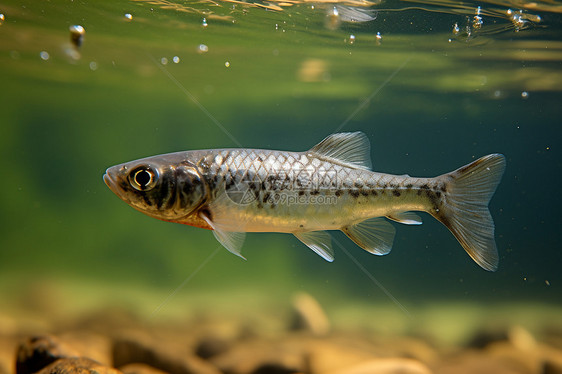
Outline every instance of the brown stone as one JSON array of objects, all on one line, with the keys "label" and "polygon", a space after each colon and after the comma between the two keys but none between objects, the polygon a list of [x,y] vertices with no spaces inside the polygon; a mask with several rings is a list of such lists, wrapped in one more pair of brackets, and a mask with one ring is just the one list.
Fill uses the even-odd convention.
[{"label": "brown stone", "polygon": [[131,363],[133,364],[128,364],[119,368],[120,371],[124,374],[165,374],[167,373],[163,371],[155,368],[149,365],[141,363]]},{"label": "brown stone", "polygon": [[223,353],[228,350],[231,344],[228,340],[217,336],[208,335],[200,339],[195,348],[195,354],[203,359],[207,359],[215,356],[219,354]]},{"label": "brown stone", "polygon": [[374,374],[372,373],[381,374],[432,374],[429,368],[420,362],[415,360],[403,358],[380,358],[371,360],[339,370],[330,372],[327,374]]},{"label": "brown stone", "polygon": [[137,332],[115,339],[113,347],[113,360],[114,366],[118,367],[133,363],[143,363],[164,371],[177,374],[220,374],[218,370],[212,365],[191,353],[186,344],[180,339],[166,341],[166,340],[156,338],[144,333]]},{"label": "brown stone", "polygon": [[354,341],[332,339],[328,340],[325,339],[320,341],[311,341],[306,346],[308,371],[312,373],[322,373],[340,370],[360,364],[380,357],[373,346],[358,339]]},{"label": "brown stone", "polygon": [[93,360],[86,358],[62,358],[52,363],[41,370],[37,374],[122,374],[119,370],[105,366]]},{"label": "brown stone", "polygon": [[476,373],[481,374],[529,374],[533,372],[519,362],[516,362],[508,358],[492,355],[479,351],[463,352],[453,357],[446,358],[432,367],[435,372],[441,374],[472,374]]},{"label": "brown stone", "polygon": [[82,357],[86,357],[97,361],[103,365],[112,366],[113,362],[111,354],[112,342],[109,337],[94,333],[85,331],[78,331],[76,332],[71,332],[60,335],[59,338],[65,345],[71,347]]},{"label": "brown stone", "polygon": [[327,334],[330,330],[330,323],[324,311],[316,299],[306,293],[299,293],[294,297],[293,304],[292,319],[290,327],[293,330],[302,331],[306,331],[314,335],[322,336]]},{"label": "brown stone", "polygon": [[237,374],[262,373],[289,373],[304,372],[306,366],[305,353],[301,344],[290,344],[288,340],[278,341],[273,341],[261,339],[253,339],[249,341],[240,342],[236,345],[226,352],[210,359],[210,360],[222,373]]},{"label": "brown stone", "polygon": [[562,374],[562,350],[557,349],[550,346],[540,345],[538,349],[541,353],[541,355],[543,362],[543,374]]},{"label": "brown stone", "polygon": [[522,349],[514,344],[510,341],[491,343],[483,352],[487,354],[491,358],[497,359],[505,363],[505,366],[520,368],[521,372],[530,373],[541,373],[542,361],[538,352],[534,349]]},{"label": "brown stone", "polygon": [[14,354],[16,351],[17,344],[15,340],[11,338],[2,336],[0,334],[0,374],[8,374],[12,373],[13,369],[14,361]]},{"label": "brown stone", "polygon": [[29,338],[18,347],[16,357],[16,374],[31,374],[38,371],[57,360],[61,358],[74,357],[79,357],[78,352],[64,344],[60,340],[53,336],[39,336]]}]

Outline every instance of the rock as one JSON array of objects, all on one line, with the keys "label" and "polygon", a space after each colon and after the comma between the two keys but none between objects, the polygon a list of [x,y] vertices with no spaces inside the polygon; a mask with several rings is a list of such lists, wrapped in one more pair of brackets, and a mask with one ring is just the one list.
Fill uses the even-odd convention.
[{"label": "rock", "polygon": [[536,350],[538,345],[536,340],[530,332],[524,328],[520,326],[514,326],[508,330],[508,336],[509,340],[513,345],[513,346],[517,348],[522,351],[529,351]]},{"label": "rock", "polygon": [[128,364],[119,368],[122,373],[125,374],[166,374],[166,372],[160,370],[148,365],[141,363],[131,363],[133,364]]},{"label": "rock", "polygon": [[342,340],[342,341],[333,339],[329,340],[324,339],[320,341],[313,341],[306,344],[306,353],[308,371],[312,373],[323,373],[340,370],[360,364],[374,359],[379,358],[374,347],[358,339],[354,341]]},{"label": "rock", "polygon": [[525,373],[541,373],[542,361],[541,357],[535,349],[522,349],[515,345],[510,341],[502,341],[490,344],[489,344],[483,352],[492,358],[501,360],[508,367],[516,367]]},{"label": "rock", "polygon": [[32,374],[61,358],[75,357],[79,356],[77,352],[63,343],[53,336],[38,336],[29,338],[18,347],[16,357],[16,374]]},{"label": "rock", "polygon": [[376,351],[381,352],[381,347],[385,347],[388,352],[383,355],[386,357],[400,357],[413,359],[421,362],[427,365],[430,365],[439,360],[439,353],[430,345],[422,339],[403,336],[401,337],[387,337],[378,341]]},{"label": "rock", "polygon": [[381,374],[431,374],[430,369],[422,363],[415,360],[403,358],[382,358],[378,359],[370,360],[357,365],[335,371],[328,372],[331,374],[374,374],[372,373]]},{"label": "rock", "polygon": [[190,352],[186,344],[180,339],[166,341],[165,340],[152,337],[144,333],[136,332],[124,337],[118,338],[114,341],[113,350],[113,358],[114,366],[118,367],[133,363],[143,363],[164,371],[177,374],[220,374],[218,370],[210,364]]},{"label": "rock", "polygon": [[557,349],[549,346],[543,345],[539,345],[538,351],[540,351],[543,362],[543,374],[562,374],[562,350]]},{"label": "rock", "polygon": [[544,365],[542,370],[542,374],[562,374],[562,364],[561,366],[559,362],[554,362],[548,360],[544,362]]},{"label": "rock", "polygon": [[111,306],[106,306],[98,310],[90,311],[73,320],[64,322],[58,329],[65,331],[84,331],[85,327],[90,331],[112,338],[118,333],[125,329],[135,329],[141,325],[141,321],[134,311],[122,308]]},{"label": "rock", "polygon": [[474,334],[468,341],[466,345],[469,348],[475,348],[480,349],[485,347],[489,344],[494,342],[506,340],[508,339],[508,333],[504,330],[481,330]]},{"label": "rock", "polygon": [[476,373],[481,374],[529,374],[534,373],[519,362],[516,362],[508,358],[495,355],[486,354],[486,352],[474,351],[465,351],[453,357],[446,358],[432,367],[433,371],[440,374],[472,374]]},{"label": "rock", "polygon": [[105,366],[93,360],[86,358],[63,358],[55,361],[38,372],[38,374],[114,374],[122,374],[119,370]]},{"label": "rock", "polygon": [[301,344],[291,344],[289,339],[285,339],[280,341],[272,341],[261,339],[253,339],[245,342],[240,342],[224,353],[209,359],[222,373],[237,374],[262,373],[289,373],[304,372],[306,367],[305,353]]},{"label": "rock", "polygon": [[231,346],[230,342],[225,339],[221,338],[217,336],[204,336],[197,344],[195,348],[195,354],[203,359],[207,359],[211,357],[215,356],[224,352]]},{"label": "rock", "polygon": [[112,357],[111,352],[112,346],[112,342],[109,337],[85,331],[67,332],[59,336],[59,340],[63,342],[67,346],[71,347],[82,357],[86,357],[94,360],[106,366],[112,366]]},{"label": "rock", "polygon": [[294,374],[301,373],[301,371],[288,367],[278,364],[269,364],[267,363],[261,366],[260,366],[254,370],[251,374]]},{"label": "rock", "polygon": [[319,336],[326,335],[330,330],[330,323],[325,313],[319,303],[311,295],[304,293],[298,293],[293,300],[293,314],[292,321],[290,326],[291,330],[303,330]]},{"label": "rock", "polygon": [[15,339],[5,336],[0,335],[0,374],[8,374],[12,373],[13,369],[14,361],[14,354],[16,351],[17,344]]}]

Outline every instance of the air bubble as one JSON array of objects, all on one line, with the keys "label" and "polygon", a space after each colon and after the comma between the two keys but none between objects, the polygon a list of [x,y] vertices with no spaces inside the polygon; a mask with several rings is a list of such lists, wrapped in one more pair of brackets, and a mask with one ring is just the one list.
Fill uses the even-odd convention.
[{"label": "air bubble", "polygon": [[71,41],[74,46],[78,48],[82,45],[85,33],[85,30],[83,26],[79,25],[73,25],[69,27]]},{"label": "air bubble", "polygon": [[519,13],[515,13],[511,15],[511,21],[514,26],[516,32],[517,32],[524,28],[528,22],[523,15],[522,11],[517,12]]},{"label": "air bubble", "polygon": [[131,21],[133,17],[132,14],[128,13],[127,13],[124,15],[125,19],[126,19],[130,21]]},{"label": "air bubble", "polygon": [[160,61],[162,65],[167,65],[168,63],[168,59],[166,57],[162,57]]},{"label": "air bubble", "polygon": [[356,39],[354,35],[352,33],[349,37],[349,44],[353,44],[355,43],[355,39]]},{"label": "air bubble", "polygon": [[529,93],[527,91],[523,91],[521,94],[521,96],[523,99],[527,99],[529,97]]},{"label": "air bubble", "polygon": [[174,63],[178,64],[180,62],[180,58],[178,56],[174,56],[172,59]]},{"label": "air bubble", "polygon": [[5,18],[4,14],[0,13],[0,25],[2,24],[5,19]]},{"label": "air bubble", "polygon": [[481,28],[483,23],[482,17],[478,15],[477,15],[473,17],[473,21],[472,24],[473,28],[477,30]]},{"label": "air bubble", "polygon": [[376,45],[381,45],[382,41],[382,36],[380,32],[377,32],[377,33],[375,37],[375,41]]},{"label": "air bubble", "polygon": [[225,67],[228,67],[226,68],[230,67],[230,62],[228,61],[225,62]]},{"label": "air bubble", "polygon": [[89,66],[92,71],[94,71],[98,69],[98,65],[97,62],[93,61],[91,62],[90,62]]},{"label": "air bubble", "polygon": [[50,56],[48,52],[44,51],[41,51],[40,53],[40,57],[41,59],[46,61],[49,60]]},{"label": "air bubble", "polygon": [[207,45],[203,44],[200,44],[197,49],[197,52],[203,54],[203,53],[207,53],[209,49]]},{"label": "air bubble", "polygon": [[326,27],[331,30],[335,30],[338,29],[341,23],[341,19],[337,7],[334,6],[331,10],[328,11],[326,22]]},{"label": "air bubble", "polygon": [[459,23],[455,23],[453,26],[453,33],[454,35],[458,35],[460,31],[460,28],[458,24]]},{"label": "air bubble", "polygon": [[208,25],[206,18],[203,18],[202,25],[203,27],[207,27]]}]

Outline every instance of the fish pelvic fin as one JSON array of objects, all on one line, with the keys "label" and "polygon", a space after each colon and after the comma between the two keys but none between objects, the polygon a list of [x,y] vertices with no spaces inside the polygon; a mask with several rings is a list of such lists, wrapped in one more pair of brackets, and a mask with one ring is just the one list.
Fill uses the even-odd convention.
[{"label": "fish pelvic fin", "polygon": [[499,154],[492,154],[483,157],[450,173],[437,177],[445,180],[445,188],[444,199],[438,210],[429,212],[447,227],[474,261],[485,270],[492,271],[497,270],[499,260],[494,235],[494,223],[488,207],[489,202],[495,191],[504,173],[506,163],[504,155]]},{"label": "fish pelvic fin", "polygon": [[329,262],[334,262],[334,251],[331,245],[331,237],[327,232],[323,231],[312,231],[308,232],[297,232],[293,235],[316,253]]}]

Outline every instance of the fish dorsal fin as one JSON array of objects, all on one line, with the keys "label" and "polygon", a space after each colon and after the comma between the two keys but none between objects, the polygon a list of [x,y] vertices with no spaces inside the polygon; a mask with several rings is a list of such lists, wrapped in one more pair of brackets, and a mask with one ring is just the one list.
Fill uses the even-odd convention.
[{"label": "fish dorsal fin", "polygon": [[364,169],[370,170],[372,166],[370,156],[370,144],[365,134],[361,132],[354,132],[352,133],[340,133],[332,134],[310,149],[310,152],[333,161],[335,161],[349,167]]},{"label": "fish dorsal fin", "polygon": [[421,225],[422,223],[422,219],[416,213],[412,212],[397,212],[390,215],[388,215],[387,218],[400,223],[410,225]]},{"label": "fish dorsal fin", "polygon": [[378,255],[383,255],[388,254],[391,250],[395,233],[395,228],[381,217],[376,217],[361,222],[351,226],[344,227],[342,230],[345,234],[359,246],[369,252]]},{"label": "fish dorsal fin", "polygon": [[237,232],[222,230],[219,225],[218,225],[211,220],[207,214],[201,213],[200,215],[202,219],[206,221],[209,226],[213,229],[213,234],[219,243],[225,247],[229,251],[245,260],[247,259],[241,254],[241,248],[243,244],[245,237],[245,232]]},{"label": "fish dorsal fin", "polygon": [[323,231],[311,231],[309,232],[302,232],[294,233],[294,236],[311,249],[316,253],[326,260],[330,262],[334,262],[334,253],[333,249],[331,245],[331,237],[327,232]]}]

